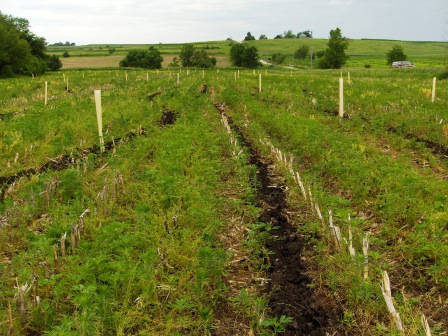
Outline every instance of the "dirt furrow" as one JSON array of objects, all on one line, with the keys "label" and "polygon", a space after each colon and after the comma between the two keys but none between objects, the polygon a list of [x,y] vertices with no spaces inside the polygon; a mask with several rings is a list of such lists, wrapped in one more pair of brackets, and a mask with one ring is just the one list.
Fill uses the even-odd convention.
[{"label": "dirt furrow", "polygon": [[[274,227],[270,232],[271,237],[266,247],[271,254],[266,261],[269,265],[270,284],[269,288],[270,294],[269,305],[271,316],[276,317],[284,316],[294,318],[287,326],[284,335],[330,335],[340,329],[339,318],[342,312],[329,298],[313,289],[312,280],[308,275],[309,266],[303,257],[303,252],[307,247],[307,242],[305,238],[297,233],[296,224],[291,222],[288,215],[288,208],[285,183],[283,178],[276,173],[271,159],[261,155],[252,142],[236,124],[232,122],[231,118],[227,115],[232,130],[238,137],[243,146],[247,148],[249,155],[249,163],[257,166],[257,181],[256,181],[258,205],[262,210],[259,220],[264,223],[270,224]],[[224,104],[214,104],[221,114],[226,114]]]}]

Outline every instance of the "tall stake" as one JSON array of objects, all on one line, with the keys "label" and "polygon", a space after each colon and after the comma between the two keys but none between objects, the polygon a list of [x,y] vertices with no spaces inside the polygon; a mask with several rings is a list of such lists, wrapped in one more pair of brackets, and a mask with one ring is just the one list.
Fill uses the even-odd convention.
[{"label": "tall stake", "polygon": [[343,118],[344,112],[344,89],[343,78],[340,78],[339,81],[339,117],[342,118]]},{"label": "tall stake", "polygon": [[364,274],[363,272],[364,279],[367,279],[368,277],[369,272],[368,261],[369,240],[369,233],[367,233],[366,233],[364,238],[363,236],[363,249],[362,247],[364,258]]},{"label": "tall stake", "polygon": [[262,90],[262,76],[260,72],[259,77],[259,91],[261,94]]},{"label": "tall stake", "polygon": [[101,94],[101,90],[94,90],[94,94],[96,106],[97,119],[98,125],[98,131],[99,135],[100,147],[101,152],[105,151],[103,134],[102,127],[102,113]]},{"label": "tall stake", "polygon": [[45,92],[44,97],[45,95],[44,103],[45,101],[45,106],[47,105],[48,97],[48,82],[45,82]]},{"label": "tall stake", "polygon": [[436,95],[436,83],[437,79],[435,76],[433,79],[432,95],[432,102],[434,103]]}]

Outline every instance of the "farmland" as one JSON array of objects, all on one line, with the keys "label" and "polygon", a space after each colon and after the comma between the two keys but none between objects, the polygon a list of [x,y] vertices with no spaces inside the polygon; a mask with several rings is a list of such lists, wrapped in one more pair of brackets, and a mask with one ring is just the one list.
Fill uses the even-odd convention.
[{"label": "farmland", "polygon": [[[414,55],[416,63],[437,64],[438,68],[388,69],[377,51],[368,53],[366,44],[357,51],[363,58],[352,64],[349,83],[345,69],[345,117],[338,117],[338,79],[341,71],[239,70],[64,70],[37,78],[15,78],[0,81],[0,331],[44,335],[399,335],[396,318],[387,311],[385,278],[390,278],[391,298],[407,335],[423,335],[422,314],[427,320],[434,336],[448,332],[448,81],[438,81],[435,102],[430,101],[433,79],[443,65],[443,44],[439,54],[427,55],[423,48]],[[93,90],[101,90],[105,151],[100,150]],[[125,54],[118,50],[110,57],[105,49],[75,50],[73,59],[117,57]],[[209,42],[210,55],[226,57],[228,45]],[[257,45],[262,55],[275,51],[277,41]],[[376,53],[378,68],[363,69],[366,59]],[[178,54],[179,45],[163,45],[166,55]],[[48,83],[48,104],[44,105],[44,83]]]},{"label": "farmland", "polygon": [[[351,40],[347,53],[350,57],[346,66],[360,68],[368,65],[375,69],[390,67],[386,62],[385,55],[396,43],[403,48],[409,59],[418,67],[442,67],[448,65],[448,48],[446,42],[417,42],[382,40]],[[152,45],[159,50],[164,58],[163,67],[167,68],[171,62],[173,57],[178,57],[183,44],[160,44],[148,45],[95,45],[68,47],[49,47],[49,53],[61,56],[66,51],[70,54],[70,58],[61,58],[64,69],[83,68],[102,68],[106,66],[118,66],[119,62],[130,50],[138,48],[147,48]],[[276,53],[281,53],[287,56],[284,64],[290,64],[299,69],[308,69],[310,65],[310,60],[298,60],[293,57],[295,51],[303,45],[308,46],[313,53],[325,50],[328,39],[275,39],[273,40],[259,40],[247,42],[257,48],[261,57],[266,60]],[[209,56],[216,57],[218,67],[230,67],[229,53],[232,41],[209,41],[194,43],[195,47],[199,49],[205,49]],[[108,48],[114,48],[114,53],[109,55]]]}]

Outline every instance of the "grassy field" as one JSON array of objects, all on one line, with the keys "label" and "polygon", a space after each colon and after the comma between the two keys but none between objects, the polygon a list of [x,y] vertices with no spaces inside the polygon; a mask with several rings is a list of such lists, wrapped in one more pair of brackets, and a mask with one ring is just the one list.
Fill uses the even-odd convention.
[{"label": "grassy field", "polygon": [[[310,70],[310,61],[293,60],[294,51],[304,44],[315,52],[326,48],[326,39],[252,40],[263,60],[281,52],[295,68],[269,67],[253,70],[231,68],[229,53],[233,41],[213,41],[193,43],[218,60],[217,70],[168,69],[173,58],[178,56],[183,44],[156,44],[164,57],[163,70],[118,69],[119,62],[130,50],[151,45],[96,45],[48,48],[57,55],[69,52],[61,71],[34,78],[17,78],[0,80],[0,203],[0,333],[62,335],[279,335],[310,334],[310,328],[321,334],[374,335],[399,335],[397,319],[389,314],[382,289],[386,271],[391,281],[391,301],[400,315],[405,335],[423,335],[422,314],[427,318],[433,335],[447,334],[448,282],[447,188],[448,170],[448,81],[438,81],[435,101],[431,101],[432,80],[447,66],[447,43],[373,40],[351,40],[348,64],[341,70]],[[401,45],[416,69],[392,69],[385,62],[385,53],[396,44]],[[100,151],[93,90],[102,91],[105,151]],[[338,118],[338,81],[341,73],[345,80],[345,118]],[[44,82],[48,82],[48,105],[44,105]]]},{"label": "grassy field", "polygon": [[[0,81],[0,182],[0,333],[62,335],[276,335],[289,327],[287,335],[298,334],[301,323],[326,332],[354,335],[400,335],[395,319],[389,314],[380,285],[386,271],[391,281],[392,301],[401,318],[405,335],[422,335],[421,314],[426,316],[433,335],[447,334],[448,274],[447,188],[448,168],[448,81],[438,81],[436,100],[431,102],[432,79],[441,68],[392,69],[385,67],[376,69],[350,68],[351,82],[345,85],[345,119],[337,117],[339,71],[240,70],[238,79],[233,69],[180,72],[180,86],[173,71],[126,70],[118,70],[64,71],[35,78],[4,79]],[[306,241],[292,256],[307,265],[304,269],[292,269],[290,283],[301,282],[318,305],[303,299],[271,305],[270,297],[282,286],[272,283],[274,263],[296,245],[298,237]],[[260,200],[262,177],[271,176],[266,190],[284,190],[283,215],[292,226],[286,236],[268,235],[283,223],[266,215],[265,200]],[[328,322],[326,314],[300,323],[279,307],[290,307],[290,312],[301,310],[311,311],[337,307],[336,321]],[[103,128],[106,151],[100,152],[93,90],[102,90]],[[277,254],[268,247],[271,240],[283,242],[287,250]],[[48,105],[44,105],[44,81],[49,85]],[[179,46],[166,46],[172,57]],[[70,78],[70,92],[66,92],[64,78]],[[261,175],[262,160],[270,173]],[[364,240],[369,238],[369,249],[363,253]],[[260,74],[263,88],[259,93]],[[257,166],[252,158],[258,154]]]},{"label": "grassy field", "polygon": [[[418,67],[443,67],[448,65],[448,47],[446,42],[423,42],[376,40],[352,40],[347,53],[350,57],[345,68],[357,68],[369,65],[374,68],[386,68],[390,66],[386,63],[385,54],[396,44],[402,46],[409,59]],[[62,58],[64,68],[68,69],[80,67],[85,68],[99,68],[105,66],[118,66],[119,60],[125,57],[128,51],[137,48],[147,48],[151,45],[90,45],[86,46],[64,47],[49,47],[49,52],[61,56],[66,51],[70,53],[71,58]],[[307,70],[310,66],[310,61],[300,61],[293,58],[294,53],[301,45],[308,45],[313,52],[325,50],[328,40],[324,39],[273,39],[271,40],[260,40],[248,42],[258,48],[260,56],[265,59],[269,59],[274,53],[281,53],[287,56],[285,63],[294,65]],[[229,58],[230,41],[209,41],[192,43],[198,48],[204,48],[210,56],[218,58],[218,68],[231,66]],[[159,49],[164,58],[163,67],[167,68],[173,57],[178,57],[183,44],[158,44],[153,46]],[[108,48],[115,48],[115,52],[109,56]]]}]

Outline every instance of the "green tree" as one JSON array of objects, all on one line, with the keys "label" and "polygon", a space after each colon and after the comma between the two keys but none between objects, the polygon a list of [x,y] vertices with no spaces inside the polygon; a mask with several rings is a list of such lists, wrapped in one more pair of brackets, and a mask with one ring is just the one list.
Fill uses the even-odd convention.
[{"label": "green tree", "polygon": [[21,71],[30,61],[32,57],[30,45],[26,41],[20,38],[19,32],[15,29],[14,25],[10,22],[2,15],[0,15],[0,74],[4,77],[9,77]]},{"label": "green tree", "polygon": [[28,20],[5,15],[0,12],[0,74],[3,76],[11,76],[15,74],[40,74],[45,72],[46,68],[46,44],[45,39],[37,36],[30,31]]},{"label": "green tree", "polygon": [[192,67],[207,68],[211,68],[215,66],[217,61],[214,57],[210,58],[207,53],[204,49],[198,50],[192,44],[188,44],[183,46],[179,55],[181,62],[183,67]]},{"label": "green tree", "polygon": [[190,44],[187,44],[183,46],[179,55],[180,60],[183,67],[193,67],[192,60],[191,60],[194,54],[195,50],[195,49],[194,45]]},{"label": "green tree", "polygon": [[289,30],[285,32],[284,31],[283,37],[286,38],[294,38],[298,37],[291,31],[293,30]]},{"label": "green tree", "polygon": [[398,61],[404,61],[407,59],[407,55],[404,52],[404,48],[399,45],[394,45],[386,54],[387,63],[390,64],[393,62]]},{"label": "green tree", "polygon": [[305,45],[303,45],[296,50],[294,54],[294,58],[299,59],[304,59],[308,56],[309,52],[309,46]]},{"label": "green tree", "polygon": [[127,55],[120,63],[120,67],[133,67],[151,69],[160,69],[162,66],[163,58],[160,53],[161,52],[152,46],[147,50],[131,50]]},{"label": "green tree", "polygon": [[192,64],[194,67],[203,68],[213,68],[216,64],[216,58],[212,57],[213,58],[210,58],[205,50],[196,50],[193,55],[191,59]]},{"label": "green tree", "polygon": [[265,34],[261,34],[259,38],[259,40],[261,40],[268,39],[266,35]]},{"label": "green tree", "polygon": [[69,54],[68,51],[65,51],[62,56],[65,58],[71,57],[70,56]]},{"label": "green tree", "polygon": [[248,41],[255,40],[255,38],[249,31],[244,39],[244,41]]},{"label": "green tree", "polygon": [[312,38],[312,32],[309,30],[301,32],[300,31],[297,35],[297,37],[300,37],[302,35],[306,36],[308,38]]},{"label": "green tree", "polygon": [[62,67],[62,63],[59,57],[58,56],[53,54],[53,55],[47,57],[46,63],[49,70],[53,71],[57,71],[58,70]]},{"label": "green tree", "polygon": [[328,47],[325,51],[324,56],[320,58],[318,63],[318,67],[322,69],[340,69],[346,62],[349,57],[346,55],[345,51],[349,45],[347,38],[342,36],[340,28],[335,29],[330,31],[330,38],[328,42]]},{"label": "green tree", "polygon": [[258,49],[254,46],[249,46],[243,43],[241,44],[237,44],[233,45],[230,51],[230,57],[232,62],[235,66],[251,68],[257,68],[260,64],[259,60]]},{"label": "green tree", "polygon": [[236,43],[234,44],[233,44],[230,50],[230,58],[232,62],[235,66],[242,66],[242,56],[246,46],[240,43]]}]

